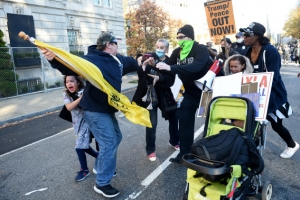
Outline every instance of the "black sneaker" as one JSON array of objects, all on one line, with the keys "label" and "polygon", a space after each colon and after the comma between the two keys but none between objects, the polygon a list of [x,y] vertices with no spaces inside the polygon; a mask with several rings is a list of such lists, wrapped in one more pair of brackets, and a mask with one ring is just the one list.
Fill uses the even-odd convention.
[{"label": "black sneaker", "polygon": [[103,195],[104,196],[108,198],[117,197],[115,196],[119,195],[119,191],[111,186],[112,185],[108,184],[110,185],[100,186],[97,184],[94,185],[94,190],[98,193]]},{"label": "black sneaker", "polygon": [[168,160],[172,163],[180,164],[180,162],[181,158],[175,157],[176,158],[171,158]]}]

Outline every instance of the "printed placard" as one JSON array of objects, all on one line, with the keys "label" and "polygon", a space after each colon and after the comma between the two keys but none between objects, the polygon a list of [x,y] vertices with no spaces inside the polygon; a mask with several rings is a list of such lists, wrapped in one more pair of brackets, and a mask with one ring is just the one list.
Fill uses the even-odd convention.
[{"label": "printed placard", "polygon": [[266,120],[267,113],[270,95],[272,87],[273,77],[274,72],[266,72],[262,73],[257,73],[247,74],[243,74],[242,79],[242,83],[257,82],[258,82],[259,85],[258,85],[260,97],[259,106],[259,113],[258,117],[255,118],[257,122],[258,121],[262,121]]},{"label": "printed placard", "polygon": [[222,38],[224,36],[236,33],[236,28],[235,24],[233,8],[232,4],[232,0],[214,0],[216,1],[206,2],[204,3],[207,19],[208,28],[210,33],[211,38],[213,38],[215,43],[217,44]]}]

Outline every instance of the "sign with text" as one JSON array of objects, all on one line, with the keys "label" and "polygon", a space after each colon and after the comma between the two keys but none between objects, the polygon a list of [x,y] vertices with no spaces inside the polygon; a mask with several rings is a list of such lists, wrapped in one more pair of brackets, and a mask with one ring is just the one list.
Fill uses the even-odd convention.
[{"label": "sign with text", "polygon": [[217,0],[213,1],[204,3],[207,19],[208,26],[211,38],[213,38],[215,42],[215,43],[219,43],[223,36],[236,33],[236,29],[235,24],[233,9],[231,0]]},{"label": "sign with text", "polygon": [[253,82],[258,82],[259,94],[260,92],[259,108],[258,117],[255,118],[257,122],[258,121],[262,121],[266,120],[267,113],[269,102],[270,95],[272,87],[273,77],[273,73],[275,72],[265,72],[263,73],[257,73],[247,74],[243,74],[242,78],[242,82],[243,84]]}]

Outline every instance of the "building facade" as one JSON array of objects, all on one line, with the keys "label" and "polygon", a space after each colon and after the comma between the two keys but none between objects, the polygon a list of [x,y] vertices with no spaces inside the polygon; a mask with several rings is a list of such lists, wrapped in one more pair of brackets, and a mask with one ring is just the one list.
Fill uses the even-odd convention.
[{"label": "building facade", "polygon": [[108,31],[114,34],[119,39],[119,52],[125,54],[126,52],[126,47],[124,26],[123,7],[122,0],[41,0],[37,1],[33,0],[26,0],[22,1],[12,0],[0,0],[0,28],[4,34],[4,39],[8,46],[14,47],[19,43],[16,35],[18,30],[21,27],[30,31],[39,41],[45,42],[54,46],[70,50],[88,46],[92,44],[96,44],[96,40],[101,33]]}]

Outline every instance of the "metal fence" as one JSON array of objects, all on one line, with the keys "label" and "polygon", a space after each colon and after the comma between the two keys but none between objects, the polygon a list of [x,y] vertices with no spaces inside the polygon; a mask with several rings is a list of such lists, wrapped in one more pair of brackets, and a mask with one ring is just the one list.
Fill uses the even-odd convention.
[{"label": "metal fence", "polygon": [[[41,53],[39,49],[35,47],[1,47],[0,50],[0,100],[7,98],[21,95],[25,95],[29,93],[42,92],[47,92],[47,90],[64,86],[63,77],[59,71],[52,68],[50,64],[44,57]],[[75,50],[70,52],[77,55],[84,55],[83,51],[77,51]]]}]

